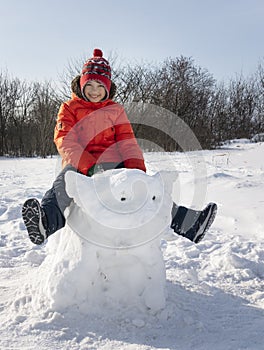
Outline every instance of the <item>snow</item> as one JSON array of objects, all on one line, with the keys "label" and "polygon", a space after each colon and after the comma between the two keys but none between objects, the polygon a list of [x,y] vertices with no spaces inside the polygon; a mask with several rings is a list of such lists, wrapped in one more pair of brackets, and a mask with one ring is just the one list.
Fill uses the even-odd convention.
[{"label": "snow", "polygon": [[[145,153],[148,176],[136,170],[126,170],[103,173],[92,180],[73,173],[67,179],[67,190],[79,205],[71,208],[68,219],[69,225],[53,236],[42,247],[31,245],[21,218],[21,207],[25,199],[33,196],[41,199],[44,193],[51,185],[60,167],[59,159],[0,159],[0,326],[0,349],[101,349],[105,350],[196,349],[249,349],[263,349],[264,285],[264,221],[263,217],[264,201],[264,143],[250,143],[246,140],[235,140],[216,150],[185,153]],[[203,241],[196,245],[180,236],[175,237],[167,227],[169,220],[168,209],[171,204],[170,191],[175,202],[200,209],[210,201],[217,202],[219,210],[215,222]],[[111,224],[109,232],[104,229]],[[179,173],[176,179],[175,170]]]}]

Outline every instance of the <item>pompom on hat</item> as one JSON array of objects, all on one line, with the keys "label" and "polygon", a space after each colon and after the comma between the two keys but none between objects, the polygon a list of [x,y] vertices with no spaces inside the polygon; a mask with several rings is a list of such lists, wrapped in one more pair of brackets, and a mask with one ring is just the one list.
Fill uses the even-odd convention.
[{"label": "pompom on hat", "polygon": [[85,63],[82,69],[80,81],[80,86],[83,97],[87,100],[84,94],[84,89],[87,82],[91,80],[95,80],[99,82],[104,86],[106,91],[106,95],[105,99],[108,99],[110,91],[111,85],[111,68],[108,61],[103,57],[103,52],[99,49],[94,49],[93,53],[93,57],[88,59]]}]

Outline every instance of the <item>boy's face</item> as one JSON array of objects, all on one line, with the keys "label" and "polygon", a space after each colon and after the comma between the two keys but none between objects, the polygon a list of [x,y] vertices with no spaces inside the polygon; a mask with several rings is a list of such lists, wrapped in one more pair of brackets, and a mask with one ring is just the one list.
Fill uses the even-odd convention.
[{"label": "boy's face", "polygon": [[84,93],[87,99],[92,102],[99,102],[105,98],[106,92],[104,87],[100,82],[93,80],[91,80],[86,84],[84,89]]}]

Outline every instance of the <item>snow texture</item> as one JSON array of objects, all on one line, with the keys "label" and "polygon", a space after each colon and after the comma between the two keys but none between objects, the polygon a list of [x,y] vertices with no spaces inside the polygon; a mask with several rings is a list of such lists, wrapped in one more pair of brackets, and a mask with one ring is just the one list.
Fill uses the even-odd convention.
[{"label": "snow texture", "polygon": [[[264,143],[250,143],[246,140],[235,140],[218,150],[183,153],[145,153],[148,175],[136,170],[119,170],[106,172],[90,179],[73,172],[67,174],[67,191],[75,199],[68,213],[68,225],[53,236],[42,246],[33,246],[29,240],[21,218],[21,207],[25,199],[32,197],[41,198],[56,176],[59,159],[0,159],[0,192],[0,349],[104,349],[148,350],[157,349],[244,349],[263,349],[264,283],[264,221],[263,217],[264,201]],[[179,204],[201,208],[211,201],[215,201],[219,208],[215,222],[203,241],[197,245],[179,236],[174,236],[168,228],[172,199]],[[194,164],[205,164],[206,172],[194,172]],[[196,199],[197,187],[204,189],[204,197],[200,202]],[[176,178],[175,169],[179,172]]]}]

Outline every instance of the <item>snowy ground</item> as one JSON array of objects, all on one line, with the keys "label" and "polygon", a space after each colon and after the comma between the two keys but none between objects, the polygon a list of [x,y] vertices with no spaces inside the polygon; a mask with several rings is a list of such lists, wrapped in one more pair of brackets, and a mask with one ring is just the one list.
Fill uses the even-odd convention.
[{"label": "snowy ground", "polygon": [[[0,298],[0,349],[64,349],[144,350],[157,349],[199,349],[204,350],[263,349],[264,289],[264,163],[263,159],[264,143],[248,143],[241,140],[230,144],[218,150],[185,154],[175,153],[169,156],[158,153],[145,155],[149,171],[153,172],[164,169],[171,170],[175,165],[179,173],[179,179],[173,193],[174,200],[186,206],[195,204],[201,208],[209,201],[215,201],[219,208],[218,215],[210,231],[202,242],[197,245],[181,237],[171,242],[162,242],[166,267],[166,283],[167,299],[165,309],[157,314],[147,314],[130,317],[129,311],[123,314],[106,312],[98,313],[81,312],[76,307],[68,308],[63,312],[42,309],[39,313],[34,309],[36,296],[27,286],[33,283],[49,251],[48,246],[52,241],[42,247],[33,246],[28,239],[25,228],[21,220],[21,205],[26,198],[34,196],[40,198],[50,186],[55,176],[57,165],[57,159],[0,159]],[[194,162],[205,162],[206,171],[194,176],[192,166]],[[205,198],[194,198],[194,186],[201,187],[205,192]]]}]

